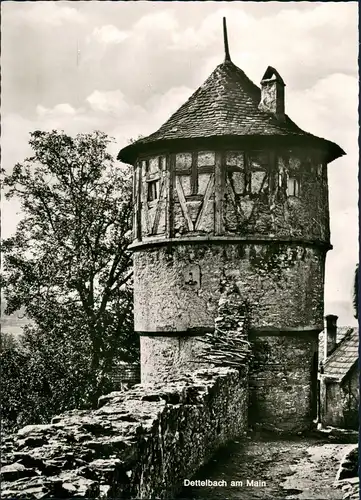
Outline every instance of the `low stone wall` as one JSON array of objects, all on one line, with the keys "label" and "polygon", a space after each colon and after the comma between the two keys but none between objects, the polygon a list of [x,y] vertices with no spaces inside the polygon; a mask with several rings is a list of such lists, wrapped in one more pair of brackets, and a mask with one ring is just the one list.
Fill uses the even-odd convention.
[{"label": "low stone wall", "polygon": [[27,426],[14,435],[5,439],[2,446],[2,499],[19,498],[37,499],[54,498],[121,498],[160,499],[173,498],[182,485],[184,479],[191,478],[200,466],[208,461],[218,447],[247,431],[248,390],[247,373],[228,368],[202,369],[179,380],[159,386],[135,386],[131,391],[114,393],[101,398],[98,410],[86,411],[74,410],[54,418],[51,424]]},{"label": "low stone wall", "polygon": [[360,498],[359,490],[360,492],[359,466],[358,449],[358,445],[355,445],[351,450],[346,453],[341,462],[336,478],[335,486],[342,489],[344,493],[342,499],[348,499],[355,500]]}]

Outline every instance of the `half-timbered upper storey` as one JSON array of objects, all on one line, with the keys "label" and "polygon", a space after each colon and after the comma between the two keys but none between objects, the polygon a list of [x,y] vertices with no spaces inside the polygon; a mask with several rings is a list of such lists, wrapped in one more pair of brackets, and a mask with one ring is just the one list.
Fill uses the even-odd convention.
[{"label": "half-timbered upper storey", "polygon": [[203,85],[154,133],[131,144],[119,152],[118,160],[134,165],[134,237],[136,242],[144,242],[156,239],[230,236],[247,237],[292,238],[329,243],[329,233],[326,164],[345,154],[339,145],[301,130],[285,113],[285,85],[279,73],[272,67],[267,68],[259,89],[230,59],[227,45],[226,58],[213,72]]},{"label": "half-timbered upper storey", "polygon": [[306,151],[300,148],[291,150],[266,151],[258,150],[237,151],[231,150],[197,150],[173,153],[166,152],[140,156],[135,165],[134,176],[134,239],[139,242],[157,239],[174,238],[235,236],[242,237],[253,236],[307,239],[327,243],[329,239],[327,187],[327,170],[323,155],[317,150]]}]

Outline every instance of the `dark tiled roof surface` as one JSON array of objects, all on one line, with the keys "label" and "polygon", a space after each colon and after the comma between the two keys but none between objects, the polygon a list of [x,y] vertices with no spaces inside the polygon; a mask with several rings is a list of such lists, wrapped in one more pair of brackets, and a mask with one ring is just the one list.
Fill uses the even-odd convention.
[{"label": "dark tiled roof surface", "polygon": [[246,76],[244,72],[231,62],[227,61],[217,67],[205,82],[189,99],[186,103],[181,106],[159,130],[142,141],[147,142],[162,139],[191,138],[198,137],[230,135],[284,135],[291,134],[302,135],[306,134],[288,118],[284,122],[280,122],[272,115],[258,110],[261,94],[260,89]]},{"label": "dark tiled roof surface", "polygon": [[358,359],[359,355],[358,353],[359,337],[358,328],[350,328],[340,343],[332,354],[328,357],[324,363],[324,374],[330,377],[337,379],[338,381],[342,381]]},{"label": "dark tiled roof surface", "polygon": [[145,138],[140,139],[120,152],[118,158],[123,160],[131,150],[140,146],[160,141],[229,136],[249,136],[260,137],[289,136],[323,141],[336,148],[335,158],[345,153],[335,144],[316,137],[302,130],[286,115],[283,121],[278,120],[274,115],[258,109],[262,91],[248,78],[244,72],[230,61],[226,61],[217,67],[200,88],[161,126],[159,130]]},{"label": "dark tiled roof surface", "polygon": [[[337,326],[336,345],[340,344],[350,330],[352,330],[352,327],[348,326]],[[319,335],[319,353],[320,361],[323,360],[324,348],[324,339],[326,334],[326,330],[323,330]]]}]

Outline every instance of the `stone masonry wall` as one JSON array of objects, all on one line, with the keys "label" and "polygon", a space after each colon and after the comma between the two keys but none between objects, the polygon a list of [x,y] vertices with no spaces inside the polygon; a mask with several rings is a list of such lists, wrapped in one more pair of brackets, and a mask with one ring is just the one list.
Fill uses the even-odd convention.
[{"label": "stone masonry wall", "polygon": [[[135,264],[134,288],[135,292],[135,329],[142,332],[141,343],[142,380],[163,379],[172,371],[181,371],[182,367],[194,369],[200,361],[203,346],[196,336],[186,336],[187,330],[205,327],[213,330],[218,313],[218,305],[225,282],[233,283],[238,290],[241,300],[247,300],[249,307],[249,327],[252,331],[266,329],[263,337],[252,340],[256,359],[259,363],[259,368],[251,368],[253,402],[258,411],[253,411],[251,424],[258,423],[272,428],[276,426],[285,431],[297,431],[309,427],[313,419],[317,373],[314,368],[314,361],[317,356],[317,333],[323,328],[323,312],[324,252],[316,247],[282,244],[229,243],[224,245],[194,243],[190,245],[176,245],[171,248],[157,247],[137,251],[134,256]],[[189,266],[199,270],[199,286],[190,285],[185,278],[185,271]],[[266,335],[267,330],[274,330],[271,336]],[[307,338],[312,333],[312,339]]]},{"label": "stone masonry wall", "polygon": [[4,439],[2,445],[2,499],[26,498],[38,500],[56,498],[121,498],[158,499],[173,498],[182,485],[184,478],[191,478],[202,464],[208,461],[217,448],[232,439],[246,432],[248,400],[247,373],[228,368],[216,368],[199,371],[164,385],[144,386],[139,385],[126,392],[113,393],[100,399],[100,408],[92,411],[73,410],[53,419],[51,424],[27,426],[14,435]]},{"label": "stone masonry wall", "polygon": [[250,358],[250,347],[248,343],[248,303],[242,299],[238,289],[233,280],[223,279],[222,284],[223,291],[220,296],[215,321],[215,331],[209,333],[205,336],[191,336],[184,334],[180,336],[170,336],[168,331],[166,336],[146,335],[141,335],[141,383],[166,382],[171,377],[178,376],[202,368],[207,368],[211,366],[222,366],[237,367],[241,364],[247,364]]},{"label": "stone masonry wall", "polygon": [[304,431],[311,427],[312,421],[316,416],[317,406],[317,334],[294,335],[285,333],[284,335],[265,336],[261,335],[252,339],[253,352],[254,356],[250,370],[250,397],[249,420],[250,426],[257,424],[262,427],[273,431],[292,432]]},{"label": "stone masonry wall", "polygon": [[[316,325],[323,327],[323,317],[324,251],[300,245],[276,244],[257,244],[245,243],[221,245],[194,244],[190,245],[176,245],[171,248],[165,247],[156,247],[134,252],[134,287],[135,331],[168,332],[184,331],[189,328],[202,327],[213,328],[222,289],[222,282],[226,279],[232,279],[239,289],[241,297],[250,303],[250,327],[272,326],[276,327],[292,327]],[[200,284],[198,288],[188,284],[185,278],[185,271],[189,265],[198,266],[200,274]]]},{"label": "stone masonry wall", "polygon": [[209,363],[203,361],[202,356],[204,352],[204,344],[199,341],[197,337],[188,336],[174,337],[154,337],[142,336],[140,342],[140,346],[141,350],[140,354],[142,366],[141,373],[141,379],[142,383],[148,383],[165,381],[169,379],[169,376],[182,376],[183,373],[192,370],[209,367]]},{"label": "stone masonry wall", "polygon": [[325,376],[321,374],[321,421],[324,426],[330,426],[353,429],[357,430],[359,426],[359,376],[358,367],[356,364],[342,382],[327,380]]}]

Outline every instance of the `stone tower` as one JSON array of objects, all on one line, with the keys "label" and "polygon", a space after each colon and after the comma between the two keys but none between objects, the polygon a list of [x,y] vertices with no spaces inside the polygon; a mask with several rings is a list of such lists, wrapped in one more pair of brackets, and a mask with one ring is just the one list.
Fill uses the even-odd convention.
[{"label": "stone tower", "polygon": [[338,145],[301,130],[285,113],[285,84],[276,70],[268,66],[259,88],[230,60],[224,23],[226,57],[205,82],[156,132],[126,147],[119,152],[118,159],[134,166],[134,270],[135,328],[141,337],[141,378],[144,383],[164,380],[169,374],[200,367],[197,362],[201,344],[197,339],[206,332],[212,332],[223,281],[232,280],[250,305],[250,334],[254,355],[250,373],[250,422],[285,430],[299,430],[309,427],[316,414],[318,335],[323,328],[323,307],[325,256],[330,247],[327,164],[345,154]]}]

